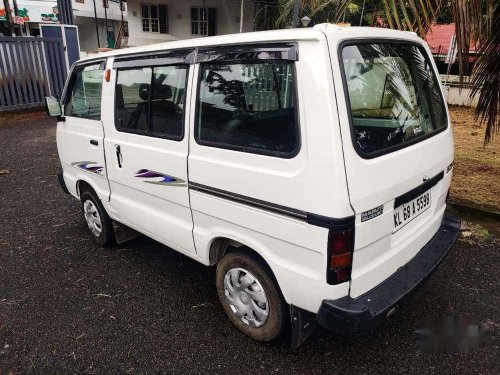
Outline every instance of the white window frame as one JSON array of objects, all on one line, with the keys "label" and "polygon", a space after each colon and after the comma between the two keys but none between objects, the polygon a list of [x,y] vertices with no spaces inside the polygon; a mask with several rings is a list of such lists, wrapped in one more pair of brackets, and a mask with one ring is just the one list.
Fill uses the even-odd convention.
[{"label": "white window frame", "polygon": [[[141,21],[141,28],[142,32],[149,33],[159,34],[160,33],[159,6],[159,4],[155,3],[140,3]],[[148,17],[144,19],[142,12],[143,6],[147,6],[148,8]],[[156,15],[158,15],[154,18],[152,17],[151,10],[152,7],[156,7]],[[145,31],[144,24],[144,20],[148,20],[148,31]],[[157,31],[153,31],[153,21],[156,21],[157,29]],[[168,24],[168,19],[166,21]]]},{"label": "white window frame", "polygon": [[[208,11],[209,7],[191,7],[190,10],[190,29],[191,35],[198,36],[208,36]],[[193,8],[197,10],[197,20],[193,20],[192,17],[192,12]],[[198,32],[197,33],[193,33],[193,24],[196,24]],[[205,19],[203,20],[201,19],[202,13],[202,9],[205,10]],[[205,29],[205,33],[202,33],[201,30],[202,25],[204,25]]]}]

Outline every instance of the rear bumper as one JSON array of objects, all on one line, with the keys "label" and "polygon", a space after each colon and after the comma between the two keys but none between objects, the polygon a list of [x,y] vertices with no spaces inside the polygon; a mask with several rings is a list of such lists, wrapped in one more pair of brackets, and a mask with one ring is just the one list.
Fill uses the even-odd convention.
[{"label": "rear bumper", "polygon": [[341,335],[354,336],[367,334],[381,323],[386,316],[390,314],[399,302],[431,274],[445,257],[456,240],[460,229],[460,220],[450,215],[445,215],[439,229],[432,239],[428,242],[412,260],[402,267],[388,279],[366,293],[356,298],[346,297],[335,300],[323,300],[316,318],[320,325]]}]

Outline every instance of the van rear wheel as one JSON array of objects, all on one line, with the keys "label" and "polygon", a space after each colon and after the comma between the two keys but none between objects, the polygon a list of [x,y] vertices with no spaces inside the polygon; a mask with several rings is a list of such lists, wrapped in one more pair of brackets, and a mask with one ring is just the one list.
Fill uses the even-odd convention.
[{"label": "van rear wheel", "polygon": [[84,218],[92,236],[97,244],[104,247],[112,243],[114,239],[113,229],[111,220],[107,214],[99,199],[90,191],[86,190],[81,193],[81,204]]},{"label": "van rear wheel", "polygon": [[217,265],[216,284],[219,298],[228,317],[238,329],[255,340],[262,341],[270,341],[278,337],[285,323],[285,303],[278,286],[267,266],[259,259],[248,254],[236,252],[227,254]]}]

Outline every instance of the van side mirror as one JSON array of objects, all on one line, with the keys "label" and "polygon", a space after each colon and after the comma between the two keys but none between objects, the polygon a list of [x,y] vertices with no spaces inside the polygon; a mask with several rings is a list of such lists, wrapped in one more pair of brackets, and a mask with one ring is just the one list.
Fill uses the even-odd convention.
[{"label": "van side mirror", "polygon": [[45,98],[47,114],[51,117],[60,117],[62,116],[62,112],[60,103],[55,97],[51,96]]}]

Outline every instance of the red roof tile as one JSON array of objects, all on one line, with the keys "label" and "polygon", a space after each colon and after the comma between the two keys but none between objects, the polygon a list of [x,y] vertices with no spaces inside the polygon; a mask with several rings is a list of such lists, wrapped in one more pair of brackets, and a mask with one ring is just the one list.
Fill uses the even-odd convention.
[{"label": "red roof tile", "polygon": [[[451,39],[455,32],[455,27],[454,22],[450,24],[433,24],[426,35],[425,39],[429,46],[433,54],[447,54],[449,46]],[[474,46],[470,46],[470,52],[475,50]]]}]

